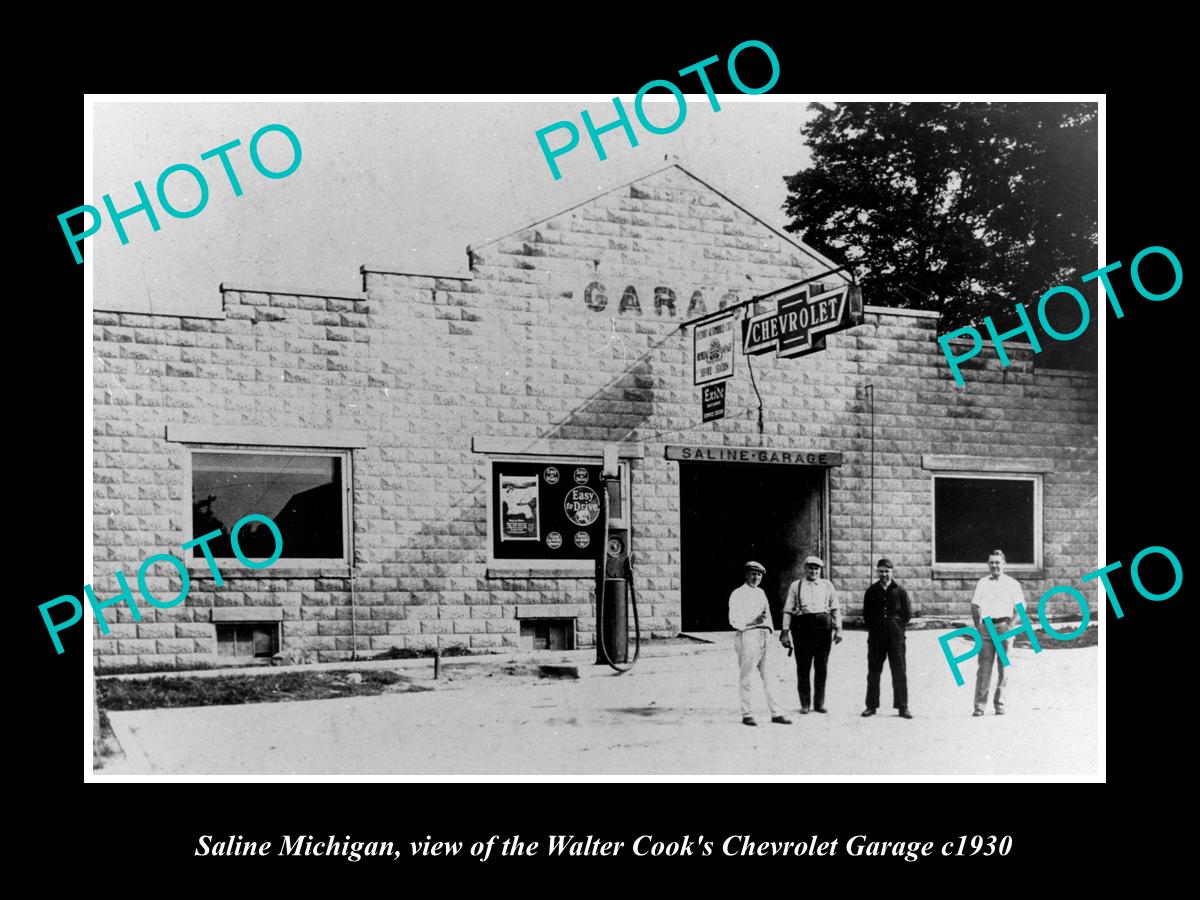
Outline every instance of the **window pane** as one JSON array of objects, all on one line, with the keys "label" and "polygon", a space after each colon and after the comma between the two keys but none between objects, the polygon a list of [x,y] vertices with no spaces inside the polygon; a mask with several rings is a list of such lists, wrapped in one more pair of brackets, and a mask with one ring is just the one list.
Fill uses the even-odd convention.
[{"label": "window pane", "polygon": [[235,655],[239,657],[249,657],[253,655],[252,640],[252,630],[251,626],[241,625],[236,627],[236,650]]},{"label": "window pane", "polygon": [[1034,481],[1028,480],[936,477],[935,482],[935,563],[976,563],[983,567],[991,550],[1003,549],[1009,564],[1034,564]]},{"label": "window pane", "polygon": [[548,649],[553,650],[564,650],[568,649],[567,642],[567,624],[563,622],[555,622],[549,624],[548,631]]},{"label": "window pane", "polygon": [[253,655],[257,657],[271,656],[275,653],[274,646],[274,626],[260,626],[253,629]]},{"label": "window pane", "polygon": [[218,655],[240,658],[267,657],[273,656],[277,649],[278,626],[273,623],[265,624],[244,623],[216,625]]},{"label": "window pane", "polygon": [[[343,555],[341,459],[337,457],[302,455],[221,453],[194,453],[192,457],[193,517],[194,537],[220,529],[221,537],[208,543],[215,558],[230,558],[234,556],[228,533],[234,524],[248,513],[261,513],[274,520],[283,538],[282,558],[342,559]],[[269,557],[274,549],[274,539],[266,526],[256,521],[239,530],[239,545],[245,555],[251,558]],[[201,548],[193,548],[194,558],[204,558]]]}]

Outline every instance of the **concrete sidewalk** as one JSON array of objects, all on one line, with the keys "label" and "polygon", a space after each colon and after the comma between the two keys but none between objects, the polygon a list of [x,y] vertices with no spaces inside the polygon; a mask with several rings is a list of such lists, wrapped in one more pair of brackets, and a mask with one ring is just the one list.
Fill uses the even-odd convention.
[{"label": "concrete sidewalk", "polygon": [[1097,647],[1015,653],[1008,716],[971,718],[974,661],[963,668],[968,684],[957,688],[936,639],[940,632],[924,631],[908,635],[908,670],[913,721],[901,720],[890,708],[890,676],[883,674],[883,708],[874,718],[861,719],[866,675],[866,634],[851,631],[831,655],[826,715],[798,716],[793,660],[772,644],[769,669],[777,696],[793,711],[794,725],[769,724],[760,690],[756,695],[761,726],[749,729],[739,722],[734,652],[727,644],[701,645],[668,655],[645,655],[632,673],[618,677],[605,667],[590,665],[592,651],[549,654],[556,659],[581,656],[580,679],[565,680],[503,675],[478,663],[443,668],[445,680],[433,683],[430,660],[404,673],[436,690],[345,699],[110,713],[109,718],[127,758],[98,772],[98,777],[128,774],[589,775],[859,775],[970,779],[1014,775],[1097,776]]}]

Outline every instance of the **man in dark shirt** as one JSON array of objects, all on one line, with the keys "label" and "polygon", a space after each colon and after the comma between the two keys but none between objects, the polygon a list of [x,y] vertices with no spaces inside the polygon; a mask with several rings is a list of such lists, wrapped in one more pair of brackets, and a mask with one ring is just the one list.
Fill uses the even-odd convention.
[{"label": "man in dark shirt", "polygon": [[893,693],[893,706],[899,710],[899,716],[908,719],[912,718],[908,705],[905,663],[905,627],[911,617],[911,608],[906,590],[893,580],[893,564],[888,558],[882,558],[877,563],[878,580],[869,587],[864,596],[864,618],[868,631],[868,683],[866,707],[861,716],[866,717],[874,715],[879,705],[880,681],[884,659],[889,661]]}]

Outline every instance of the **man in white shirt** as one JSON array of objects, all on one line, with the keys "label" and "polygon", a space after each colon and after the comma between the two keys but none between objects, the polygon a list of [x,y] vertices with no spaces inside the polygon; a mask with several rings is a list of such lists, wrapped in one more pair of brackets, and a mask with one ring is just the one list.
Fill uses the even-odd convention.
[{"label": "man in white shirt", "polygon": [[[999,634],[1007,631],[1016,615],[1015,604],[1024,602],[1023,590],[1019,582],[1004,573],[1006,558],[1002,550],[996,549],[990,555],[988,561],[989,574],[978,582],[971,602],[974,625],[983,638],[978,659],[973,716],[984,716],[988,700],[993,664],[997,657],[996,649],[989,637],[983,620],[990,617]],[[1001,663],[998,667],[998,674],[994,696],[995,713],[1000,716],[1005,713],[1002,695],[1006,680],[1011,689],[1011,675],[1007,673],[1008,667]]]},{"label": "man in white shirt", "polygon": [[772,723],[791,724],[791,720],[784,716],[772,694],[766,670],[768,639],[773,630],[767,596],[759,586],[765,568],[759,562],[749,561],[745,565],[745,583],[732,592],[728,601],[729,623],[736,631],[734,643],[739,665],[739,690],[743,724],[751,726],[758,725],[752,714],[751,690],[754,670],[757,669],[762,680]]}]

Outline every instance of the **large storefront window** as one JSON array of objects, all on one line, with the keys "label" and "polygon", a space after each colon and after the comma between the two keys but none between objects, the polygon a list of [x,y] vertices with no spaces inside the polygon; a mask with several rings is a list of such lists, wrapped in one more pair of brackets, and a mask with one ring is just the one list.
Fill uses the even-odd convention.
[{"label": "large storefront window", "polygon": [[1041,566],[1041,485],[1039,476],[959,475],[934,475],[934,565],[982,568],[991,552],[998,548],[1004,550],[1010,566],[1035,568]]},{"label": "large storefront window", "polygon": [[[348,506],[345,493],[349,453],[265,452],[224,449],[217,451],[193,451],[191,459],[192,525],[195,537],[218,529],[222,535],[207,544],[215,558],[234,558],[229,532],[237,521],[249,513],[262,513],[276,522],[283,539],[282,561],[297,565],[347,564]],[[268,558],[274,550],[274,540],[267,526],[252,522],[238,531],[239,548],[250,558]],[[196,560],[204,558],[200,546],[193,549]]]},{"label": "large storefront window", "polygon": [[[575,566],[595,559],[604,531],[602,493],[605,489],[601,465],[569,458],[491,460],[489,540],[491,561],[551,566],[564,564]],[[629,469],[622,463],[620,488],[609,493],[609,522],[622,526],[628,506]]]}]

